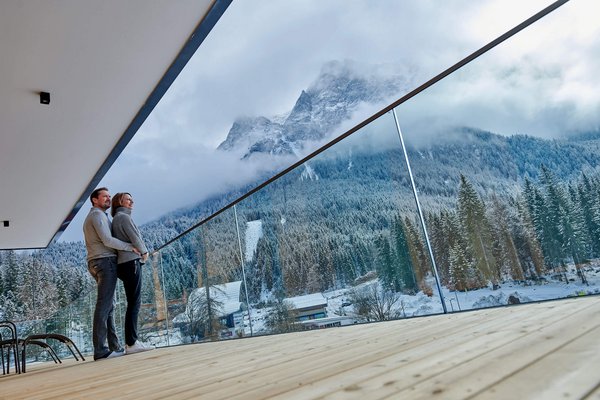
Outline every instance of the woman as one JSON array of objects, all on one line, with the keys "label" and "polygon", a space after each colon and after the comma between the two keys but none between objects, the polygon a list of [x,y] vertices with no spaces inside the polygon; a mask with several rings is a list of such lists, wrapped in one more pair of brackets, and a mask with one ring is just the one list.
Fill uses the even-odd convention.
[{"label": "woman", "polygon": [[112,235],[120,240],[130,243],[141,252],[141,256],[132,251],[118,251],[117,277],[123,282],[127,300],[127,308],[125,320],[125,354],[131,354],[154,349],[138,341],[137,328],[137,323],[141,302],[142,272],[141,266],[148,259],[148,252],[137,227],[131,217],[134,202],[130,193],[117,193],[112,199],[111,213],[113,217],[112,226]]}]

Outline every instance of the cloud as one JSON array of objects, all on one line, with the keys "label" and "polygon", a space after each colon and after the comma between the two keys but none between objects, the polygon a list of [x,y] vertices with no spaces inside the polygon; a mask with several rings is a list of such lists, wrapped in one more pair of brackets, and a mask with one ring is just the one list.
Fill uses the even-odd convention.
[{"label": "cloud", "polygon": [[[378,64],[416,65],[422,80],[429,78],[476,49],[546,5],[548,1],[511,2],[495,1],[475,2],[464,0],[444,3],[443,8],[437,1],[401,2],[382,2],[333,0],[329,1],[305,0],[301,2],[276,2],[264,0],[232,4],[173,85],[155,112],[182,124],[178,135],[201,137],[204,142],[215,147],[224,139],[232,122],[236,117],[279,114],[290,110],[302,89],[306,89],[318,74],[323,64],[331,60],[351,59]],[[482,25],[487,27],[486,31],[473,31],[471,25]],[[498,4],[502,4],[504,12],[498,17]],[[493,14],[484,12],[491,6],[497,11]]]},{"label": "cloud", "polygon": [[584,131],[592,131],[600,129],[600,83],[596,78],[596,72],[600,66],[600,27],[590,19],[600,7],[590,2],[572,2],[541,20],[398,108],[403,129],[408,141],[428,143],[427,137],[437,135],[447,126],[469,126],[507,135],[519,133],[548,138],[559,138]]}]

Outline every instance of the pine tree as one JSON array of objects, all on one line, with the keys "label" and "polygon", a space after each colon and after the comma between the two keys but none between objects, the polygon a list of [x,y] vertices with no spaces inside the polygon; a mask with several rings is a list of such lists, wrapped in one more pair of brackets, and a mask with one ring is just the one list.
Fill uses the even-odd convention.
[{"label": "pine tree", "polygon": [[0,305],[2,303],[3,319],[10,320],[17,320],[22,318],[24,313],[23,314],[22,304],[17,297],[13,292],[9,290],[3,293],[0,297]]},{"label": "pine tree", "polygon": [[458,242],[457,242],[449,248],[449,263],[450,281],[448,286],[458,291],[465,291],[470,288],[472,265],[469,261],[466,248],[460,246]]},{"label": "pine tree", "polygon": [[563,265],[563,261],[566,257],[565,251],[568,241],[564,234],[569,234],[569,229],[563,225],[566,221],[567,217],[567,212],[565,208],[565,198],[554,177],[546,167],[542,164],[540,174],[540,180],[544,188],[543,199],[540,192],[536,192],[536,211],[540,215],[542,231],[541,238],[542,247],[546,260],[554,267]]},{"label": "pine tree", "polygon": [[58,307],[61,308],[66,307],[71,301],[69,294],[69,288],[68,286],[74,283],[69,280],[69,276],[67,268],[59,268],[58,277],[54,283],[56,287]]},{"label": "pine tree", "polygon": [[586,263],[586,256],[590,255],[592,251],[591,246],[591,242],[587,234],[587,227],[585,222],[580,200],[577,194],[576,190],[573,186],[569,186],[569,195],[566,201],[567,217],[564,223],[568,230],[566,236],[568,239],[567,252],[571,254],[578,275],[584,284],[588,283],[581,264]]},{"label": "pine tree", "polygon": [[516,201],[517,213],[518,217],[515,226],[516,237],[515,241],[521,245],[516,245],[520,260],[525,267],[527,277],[537,279],[545,272],[543,252],[541,248],[530,212],[530,208],[527,204],[527,201],[524,196],[522,199]]},{"label": "pine tree", "polygon": [[338,288],[343,287],[347,284],[351,283],[356,277],[353,267],[352,260],[348,253],[347,247],[340,244],[337,250],[334,254],[334,264],[336,272],[336,277],[337,279],[335,283]]},{"label": "pine tree", "polygon": [[294,305],[288,301],[278,300],[265,319],[265,324],[271,333],[283,333],[301,330],[302,326],[296,323],[297,313],[294,308]]},{"label": "pine tree", "polygon": [[335,274],[335,270],[333,262],[333,258],[332,249],[329,242],[326,238],[326,234],[323,234],[323,239],[317,241],[315,254],[315,267],[319,282],[318,291],[324,291],[332,287],[336,279]]},{"label": "pine tree", "polygon": [[569,196],[557,182],[555,176],[543,165],[541,165],[540,179],[545,191],[545,200],[547,207],[545,222],[554,237],[553,244],[557,246],[561,251],[553,253],[555,263],[563,266],[567,258],[572,258],[582,282],[586,283],[586,279],[581,269],[581,264],[585,259],[584,255],[589,245],[585,232],[586,228],[581,211],[580,206],[575,204],[579,202],[575,190],[571,187]]},{"label": "pine tree", "polygon": [[258,242],[255,256],[257,268],[261,277],[261,286],[260,291],[266,291],[274,293],[278,297],[283,297],[284,290],[284,286],[283,282],[284,278],[280,260],[281,251],[279,250],[280,244],[275,235],[274,229],[272,225],[263,219],[263,235]]},{"label": "pine tree", "polygon": [[408,240],[410,229],[402,220],[400,216],[397,216],[394,221],[392,229],[392,233],[394,241],[395,273],[397,277],[397,282],[400,290],[407,294],[415,294],[418,290],[418,285],[415,273],[415,267],[412,261],[410,247]]},{"label": "pine tree", "polygon": [[427,214],[426,221],[432,249],[440,277],[441,283],[443,285],[447,285],[449,276],[449,251],[450,247],[448,238],[449,233],[445,227],[447,218],[448,210],[445,209],[441,210],[439,215],[432,213]]},{"label": "pine tree", "polygon": [[499,271],[496,261],[493,255],[493,245],[491,231],[491,227],[486,215],[485,205],[478,195],[473,187],[467,180],[465,176],[461,174],[458,198],[458,211],[459,217],[473,255],[476,268],[486,281],[491,281],[494,286],[497,285],[500,278]]},{"label": "pine tree", "polygon": [[503,270],[505,276],[515,280],[524,280],[524,273],[517,252],[510,226],[510,219],[506,205],[502,204],[497,196],[493,195],[491,199],[491,211],[490,211],[494,235],[498,244],[497,248],[498,250],[495,254],[496,259],[505,267]]},{"label": "pine tree", "polygon": [[541,249],[547,264],[552,267],[556,267],[561,265],[563,257],[562,250],[562,241],[559,230],[557,226],[558,222],[554,212],[550,207],[547,200],[543,195],[539,189],[535,188],[533,194],[533,208],[532,216],[537,235],[539,239]]},{"label": "pine tree", "polygon": [[404,220],[404,227],[406,234],[406,241],[410,256],[414,274],[417,285],[423,292],[430,296],[433,294],[433,290],[427,282],[427,278],[431,276],[431,263],[422,236],[414,223],[407,217]]},{"label": "pine tree", "polygon": [[19,302],[22,306],[25,318],[46,318],[57,309],[58,298],[56,286],[55,287],[53,280],[48,278],[53,276],[53,271],[49,265],[43,262],[39,254],[34,254],[30,259],[30,263],[23,269],[23,273],[19,277],[19,287],[15,294]]},{"label": "pine tree", "polygon": [[590,250],[589,257],[595,257],[600,255],[600,219],[598,218],[600,215],[600,205],[598,201],[599,200],[595,195],[594,186],[592,182],[585,173],[582,173],[582,177],[581,181],[577,186],[577,196],[582,214],[583,219],[587,232],[587,236],[589,240]]},{"label": "pine tree", "polygon": [[484,285],[483,277],[476,269],[474,258],[466,237],[456,214],[448,212],[444,214],[444,223],[445,229],[448,234],[447,238],[449,247],[448,254],[448,275],[447,286],[452,289],[462,291],[479,288]]},{"label": "pine tree", "polygon": [[18,259],[16,254],[13,250],[9,250],[5,256],[2,281],[3,285],[3,292],[7,292],[9,291],[14,292],[18,290],[18,278],[21,273],[21,264]]},{"label": "pine tree", "polygon": [[378,266],[377,270],[379,277],[386,288],[398,291],[400,290],[400,284],[396,275],[394,258],[392,254],[392,250],[388,239],[381,235],[376,240],[376,247],[378,251]]}]

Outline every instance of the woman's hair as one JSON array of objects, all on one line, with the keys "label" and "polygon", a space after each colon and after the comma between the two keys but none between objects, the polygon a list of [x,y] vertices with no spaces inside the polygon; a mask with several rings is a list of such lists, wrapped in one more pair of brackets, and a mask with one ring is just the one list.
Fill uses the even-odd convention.
[{"label": "woman's hair", "polygon": [[124,196],[127,195],[131,196],[131,194],[126,192],[119,192],[114,195],[112,199],[111,206],[111,216],[114,217],[119,207],[123,206],[122,201]]}]

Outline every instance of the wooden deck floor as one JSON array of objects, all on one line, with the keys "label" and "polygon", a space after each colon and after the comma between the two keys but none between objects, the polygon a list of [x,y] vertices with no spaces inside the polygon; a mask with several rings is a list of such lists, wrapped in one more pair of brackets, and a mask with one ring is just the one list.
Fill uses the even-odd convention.
[{"label": "wooden deck floor", "polygon": [[0,399],[222,399],[384,399],[600,399],[600,296],[588,297],[364,325],[212,343],[173,347],[99,362],[69,362],[57,366],[48,363],[33,367],[25,374],[0,377]]}]

